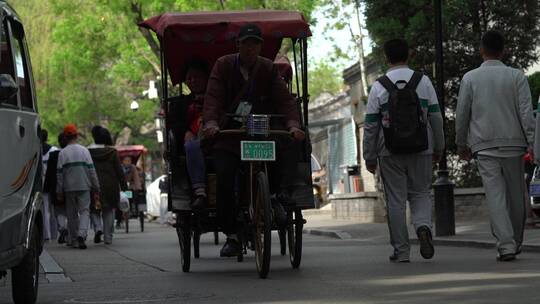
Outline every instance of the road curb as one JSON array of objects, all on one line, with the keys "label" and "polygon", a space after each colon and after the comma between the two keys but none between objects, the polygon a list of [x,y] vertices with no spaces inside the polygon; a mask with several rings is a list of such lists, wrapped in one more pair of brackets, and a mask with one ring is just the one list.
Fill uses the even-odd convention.
[{"label": "road curb", "polygon": [[49,283],[64,283],[73,282],[70,278],[66,276],[63,269],[54,259],[48,252],[44,248],[40,256],[40,264],[44,271],[45,277]]},{"label": "road curb", "polygon": [[303,234],[309,234],[313,235],[322,236],[339,239],[345,240],[352,239],[352,236],[348,233],[344,231],[332,230],[318,229],[314,229],[307,228],[303,229]]},{"label": "road curb", "polygon": [[[477,240],[455,239],[443,239],[435,238],[432,243],[437,246],[443,246],[464,247],[486,249],[490,249],[495,248],[495,242]],[[306,234],[321,236],[344,240],[348,240],[353,239],[351,235],[345,231],[333,230],[314,228],[307,228],[302,231]],[[540,253],[540,245],[525,244],[521,247],[523,252],[533,252]],[[418,239],[411,239],[411,244],[418,244]]]}]

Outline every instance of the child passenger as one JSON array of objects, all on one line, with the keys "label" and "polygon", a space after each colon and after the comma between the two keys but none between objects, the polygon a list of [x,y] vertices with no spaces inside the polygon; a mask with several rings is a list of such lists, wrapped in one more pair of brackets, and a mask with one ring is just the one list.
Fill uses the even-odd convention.
[{"label": "child passenger", "polygon": [[202,111],[205,93],[208,80],[208,67],[204,62],[198,61],[192,61],[187,65],[185,82],[189,89],[191,94],[186,97],[189,103],[187,112],[186,123],[186,131],[184,137],[184,143],[188,173],[190,177],[194,195],[194,199],[191,204],[192,209],[197,210],[205,208],[207,200],[206,188],[205,163],[204,156],[200,147],[200,139],[198,134],[202,123]]}]

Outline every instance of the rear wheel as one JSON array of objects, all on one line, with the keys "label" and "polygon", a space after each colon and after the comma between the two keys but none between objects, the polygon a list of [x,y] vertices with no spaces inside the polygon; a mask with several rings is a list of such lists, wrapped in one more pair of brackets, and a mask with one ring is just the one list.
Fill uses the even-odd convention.
[{"label": "rear wheel", "polygon": [[125,227],[125,232],[128,233],[129,233],[129,226],[130,212],[128,211],[123,213],[124,217]]},{"label": "rear wheel", "polygon": [[301,210],[297,210],[288,212],[288,225],[287,238],[289,250],[289,255],[291,264],[294,269],[299,268],[301,262],[302,250],[302,238],[304,219],[303,219]]},{"label": "rear wheel", "polygon": [[218,231],[214,231],[214,244],[217,245],[219,244],[219,233]]},{"label": "rear wheel", "polygon": [[193,240],[194,258],[198,259],[199,257],[200,259],[200,241],[201,233],[199,230],[195,230],[193,234]]},{"label": "rear wheel", "polygon": [[280,244],[280,254],[283,256],[285,256],[287,252],[287,230],[285,229],[280,229],[278,232]]},{"label": "rear wheel", "polygon": [[180,251],[182,270],[184,272],[190,272],[191,250],[191,214],[187,213],[178,213],[177,220],[176,229],[180,247]]},{"label": "rear wheel", "polygon": [[145,220],[144,212],[140,211],[142,212],[139,212],[139,216],[140,226],[141,232],[144,232],[144,218]]},{"label": "rear wheel", "polygon": [[13,299],[15,304],[32,304],[36,302],[38,289],[39,277],[39,259],[40,235],[39,230],[35,226],[32,231],[30,247],[20,264],[11,269],[12,281],[12,291]]},{"label": "rear wheel", "polygon": [[254,227],[254,232],[255,254],[257,270],[260,278],[266,278],[269,272],[271,253],[271,234],[272,222],[271,205],[268,180],[266,174],[260,171],[256,176],[256,196],[252,206],[251,215],[252,223]]}]

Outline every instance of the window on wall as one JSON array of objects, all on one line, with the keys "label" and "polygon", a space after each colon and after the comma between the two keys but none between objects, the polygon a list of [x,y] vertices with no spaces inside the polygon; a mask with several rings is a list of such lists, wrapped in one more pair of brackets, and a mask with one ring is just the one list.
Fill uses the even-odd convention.
[{"label": "window on wall", "polygon": [[16,22],[12,22],[11,25],[14,43],[13,42],[13,47],[15,58],[15,65],[17,78],[17,82],[19,86],[19,93],[21,101],[22,108],[33,110],[34,109],[34,105],[32,97],[32,93],[30,83],[30,78],[27,59],[26,56],[26,46],[24,37],[24,33],[21,25]]},{"label": "window on wall", "polygon": [[[9,38],[9,33],[7,23],[0,23],[1,27],[0,36],[0,74],[7,74],[13,77],[13,79],[16,79],[14,69],[13,55],[11,50]],[[17,95],[13,96],[13,97],[6,101],[0,103],[5,106],[18,107]]]}]

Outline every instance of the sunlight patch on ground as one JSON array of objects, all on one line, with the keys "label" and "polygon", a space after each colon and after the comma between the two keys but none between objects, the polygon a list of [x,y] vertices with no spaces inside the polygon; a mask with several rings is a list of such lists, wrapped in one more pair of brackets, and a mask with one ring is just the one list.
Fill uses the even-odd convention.
[{"label": "sunlight patch on ground", "polygon": [[480,273],[445,273],[443,277],[441,273],[424,275],[417,275],[406,277],[400,277],[385,279],[378,279],[369,281],[370,284],[379,285],[391,286],[415,284],[429,284],[450,282],[463,281],[474,281],[497,280],[510,280],[521,279],[536,278],[540,277],[540,273],[484,273],[478,272]]}]

